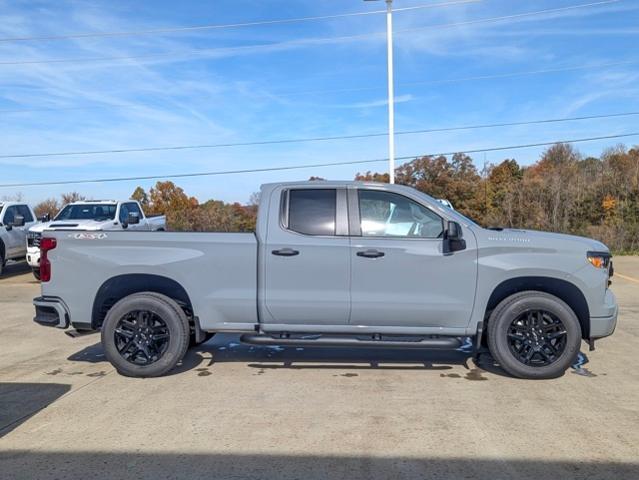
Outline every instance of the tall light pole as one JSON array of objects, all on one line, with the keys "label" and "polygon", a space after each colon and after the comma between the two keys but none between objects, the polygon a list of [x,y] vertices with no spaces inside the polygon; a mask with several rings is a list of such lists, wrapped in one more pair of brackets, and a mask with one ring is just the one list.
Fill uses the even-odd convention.
[{"label": "tall light pole", "polygon": [[394,72],[393,49],[393,35],[392,12],[392,0],[386,0],[387,8],[387,59],[388,81],[388,140],[389,162],[389,181],[391,184],[395,183],[395,135],[394,112]]},{"label": "tall light pole", "polygon": [[394,112],[394,72],[393,49],[392,0],[385,0],[387,7],[386,18],[387,22],[387,64],[388,86],[388,144],[389,166],[389,180],[391,184],[395,183],[395,135]]}]

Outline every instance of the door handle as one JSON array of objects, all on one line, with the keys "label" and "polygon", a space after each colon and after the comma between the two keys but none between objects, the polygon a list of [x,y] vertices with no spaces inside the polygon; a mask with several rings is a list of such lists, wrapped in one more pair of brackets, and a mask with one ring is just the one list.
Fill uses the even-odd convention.
[{"label": "door handle", "polygon": [[280,249],[271,251],[273,255],[289,257],[298,255],[300,252],[296,250],[289,248],[284,248]]},{"label": "door handle", "polygon": [[363,251],[359,251],[355,254],[358,256],[368,258],[377,258],[382,257],[386,254],[385,253],[374,249],[370,249]]}]

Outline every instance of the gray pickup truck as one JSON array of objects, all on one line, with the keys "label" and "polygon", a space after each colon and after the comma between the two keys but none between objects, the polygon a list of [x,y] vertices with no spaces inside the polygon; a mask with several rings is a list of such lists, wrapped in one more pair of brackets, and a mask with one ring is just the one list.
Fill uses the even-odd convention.
[{"label": "gray pickup truck", "polygon": [[100,330],[106,357],[121,374],[143,378],[167,373],[181,360],[190,345],[200,343],[216,332],[241,332],[241,341],[258,345],[459,349],[467,337],[474,337],[476,347],[487,346],[498,363],[510,374],[522,378],[550,378],[562,375],[578,354],[582,338],[594,346],[594,340],[613,334],[617,317],[617,303],[609,287],[612,265],[608,248],[596,240],[573,236],[515,229],[486,229],[422,192],[403,186],[371,183],[322,181],[263,185],[256,233],[100,232],[44,231],[41,243],[42,295],[34,300],[37,324],[81,330]]}]

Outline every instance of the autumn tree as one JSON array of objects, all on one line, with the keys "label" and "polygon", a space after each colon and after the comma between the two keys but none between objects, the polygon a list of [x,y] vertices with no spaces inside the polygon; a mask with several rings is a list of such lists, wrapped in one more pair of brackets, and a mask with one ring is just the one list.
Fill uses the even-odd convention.
[{"label": "autumn tree", "polygon": [[75,202],[79,201],[86,200],[85,196],[75,191],[72,192],[61,194],[61,201],[62,205],[64,205]]},{"label": "autumn tree", "polygon": [[48,214],[52,219],[64,205],[75,202],[85,200],[85,196],[75,191],[61,194],[59,201],[53,197],[45,199],[34,206],[34,212],[38,218],[42,218],[43,216]]},{"label": "autumn tree", "polygon": [[355,181],[369,182],[390,183],[390,175],[387,173],[380,173],[368,171],[364,173],[357,173],[355,177]]},{"label": "autumn tree", "polygon": [[148,195],[142,187],[138,186],[134,191],[132,195],[131,194],[131,199],[138,201],[142,207],[144,211],[149,210],[149,200]]},{"label": "autumn tree", "polygon": [[10,201],[21,202],[23,199],[23,194],[20,192],[17,193],[12,195],[3,195],[0,199],[2,201]]},{"label": "autumn tree", "polygon": [[171,211],[167,213],[167,222],[171,230],[184,231],[241,232],[247,232],[254,231],[256,220],[256,208],[253,206],[244,206],[238,203],[229,204],[216,200],[210,200],[206,202],[189,209]]},{"label": "autumn tree", "polygon": [[183,189],[177,186],[171,181],[162,182],[158,181],[155,186],[151,188],[147,194],[143,188],[138,186],[133,193],[131,198],[140,202],[147,214],[152,215],[167,214],[172,211],[180,211],[192,208],[198,205],[197,198],[187,196]]},{"label": "autumn tree", "polygon": [[34,212],[37,218],[41,218],[47,214],[51,219],[56,215],[60,208],[60,204],[57,199],[53,198],[49,198],[37,204],[34,208]]}]

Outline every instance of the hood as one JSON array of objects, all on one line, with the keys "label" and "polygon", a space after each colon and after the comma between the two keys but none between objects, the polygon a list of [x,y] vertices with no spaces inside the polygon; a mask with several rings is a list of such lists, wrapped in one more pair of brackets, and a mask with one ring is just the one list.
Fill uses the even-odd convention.
[{"label": "hood", "polygon": [[497,241],[518,244],[524,247],[528,244],[532,247],[548,247],[561,248],[562,245],[575,247],[579,245],[583,246],[586,251],[595,251],[608,252],[609,250],[605,244],[594,239],[579,236],[541,231],[504,228],[500,230],[487,230],[487,236],[489,241]]},{"label": "hood", "polygon": [[45,230],[58,229],[62,229],[66,230],[70,229],[75,230],[101,230],[114,222],[114,220],[101,221],[89,220],[79,220],[55,221],[39,223],[29,229],[30,232],[41,233]]}]

